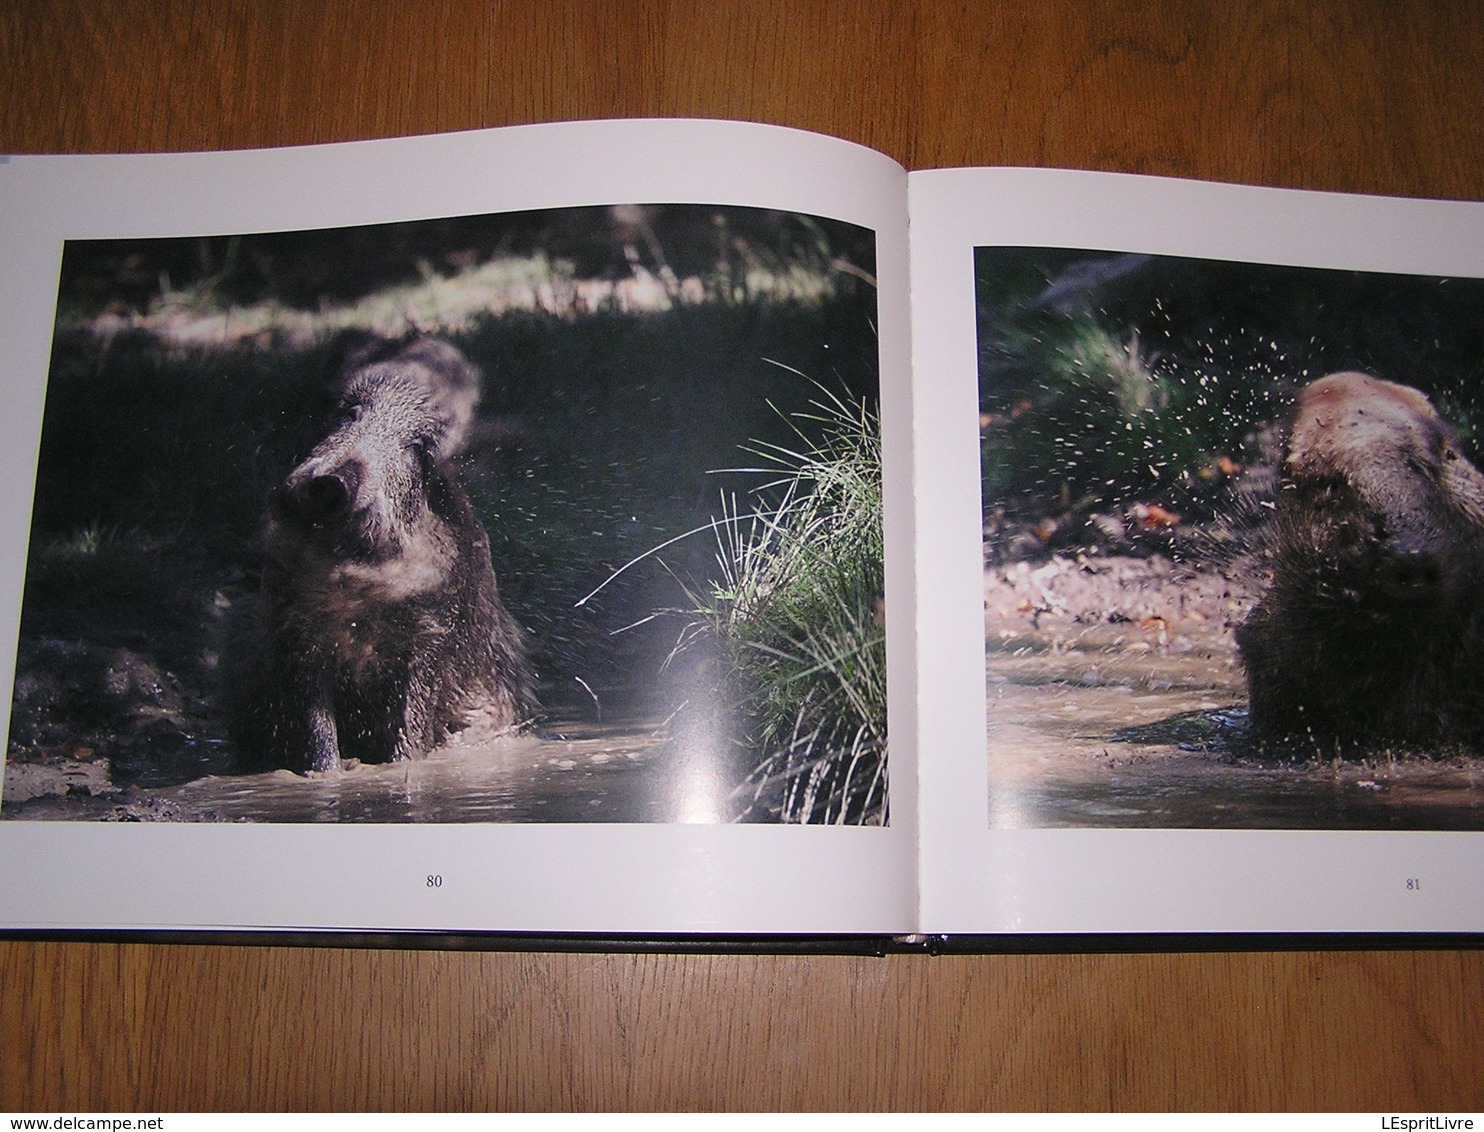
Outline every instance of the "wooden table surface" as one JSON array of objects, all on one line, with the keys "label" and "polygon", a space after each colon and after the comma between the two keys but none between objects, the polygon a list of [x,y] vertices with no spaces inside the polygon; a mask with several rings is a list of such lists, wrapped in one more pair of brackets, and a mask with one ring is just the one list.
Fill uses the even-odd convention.
[{"label": "wooden table surface", "polygon": [[[0,941],[0,1109],[59,1111],[289,1108],[768,1109],[993,1108],[1478,1110],[1484,1107],[1484,951],[1324,952],[865,958],[497,953]],[[1484,199],[1484,6],[1473,0],[1229,0],[1225,3],[1035,0],[1023,3],[671,2],[425,2],[12,0],[0,9],[0,153],[180,150],[303,143],[616,115],[737,117],[809,128],[873,145],[912,167],[1034,163],[1386,194]]]}]

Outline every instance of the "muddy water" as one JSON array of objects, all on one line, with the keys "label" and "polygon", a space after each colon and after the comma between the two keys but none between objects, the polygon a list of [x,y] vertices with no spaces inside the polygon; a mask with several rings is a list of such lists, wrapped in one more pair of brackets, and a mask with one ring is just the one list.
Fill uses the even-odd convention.
[{"label": "muddy water", "polygon": [[164,788],[136,781],[124,786],[99,781],[85,788],[41,795],[6,810],[10,818],[219,821],[306,822],[701,822],[725,820],[729,781],[703,746],[673,743],[656,720],[635,720],[616,723],[569,722],[544,725],[537,731],[473,744],[450,746],[418,762],[356,766],[332,773],[300,775],[282,771],[250,775],[211,774]]},{"label": "muddy water", "polygon": [[1245,682],[1233,635],[1265,585],[1259,575],[1154,557],[1064,556],[987,568],[984,578],[986,666],[989,712],[987,742],[991,823],[1001,827],[1099,826],[1104,827],[1378,829],[1484,829],[1484,759],[1411,752],[1320,749],[1314,744],[1261,743],[1247,729]]},{"label": "muddy water", "polygon": [[1046,648],[1025,644],[988,653],[990,820],[997,827],[1083,826],[1165,828],[1484,829],[1484,760],[1262,746],[1248,733],[1241,674],[1234,657],[1215,650],[1166,651],[1127,637],[1100,647]]}]

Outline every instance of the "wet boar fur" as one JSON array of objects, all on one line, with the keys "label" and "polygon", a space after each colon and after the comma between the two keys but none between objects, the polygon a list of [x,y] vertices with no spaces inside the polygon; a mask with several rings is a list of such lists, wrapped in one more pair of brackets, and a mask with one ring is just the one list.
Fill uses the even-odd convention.
[{"label": "wet boar fur", "polygon": [[1484,477],[1462,453],[1454,432],[1421,392],[1356,372],[1325,377],[1306,387],[1299,398],[1286,451],[1273,540],[1271,587],[1236,634],[1248,681],[1252,722],[1262,735],[1304,736],[1372,745],[1431,747],[1484,744]]},{"label": "wet boar fur", "polygon": [[264,576],[256,616],[239,644],[228,685],[234,737],[244,767],[325,771],[349,761],[382,762],[420,757],[468,725],[503,730],[527,718],[535,706],[520,631],[500,602],[486,535],[451,467],[470,428],[478,395],[478,374],[454,347],[428,338],[390,343],[362,338],[348,343],[326,376],[327,408],[313,449],[272,494],[263,538]]}]

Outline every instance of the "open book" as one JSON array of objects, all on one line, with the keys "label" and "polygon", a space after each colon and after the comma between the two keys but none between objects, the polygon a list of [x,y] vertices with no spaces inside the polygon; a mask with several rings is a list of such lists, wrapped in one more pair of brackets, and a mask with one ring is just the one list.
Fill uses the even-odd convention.
[{"label": "open book", "polygon": [[1373,199],[1043,169],[906,171],[882,155],[835,139],[749,123],[626,120],[244,153],[10,158],[0,162],[0,339],[4,348],[0,625],[10,709],[0,814],[0,928],[25,929],[430,932],[678,939],[949,937],[982,941],[1235,933],[1475,934],[1484,929],[1484,478],[1476,468],[1484,377],[1484,205]]}]

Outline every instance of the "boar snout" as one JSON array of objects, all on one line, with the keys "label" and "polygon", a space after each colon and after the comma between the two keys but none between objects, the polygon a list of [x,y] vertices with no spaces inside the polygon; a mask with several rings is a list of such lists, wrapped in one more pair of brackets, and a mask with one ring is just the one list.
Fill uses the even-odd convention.
[{"label": "boar snout", "polygon": [[363,472],[353,464],[346,464],[328,473],[307,475],[291,479],[283,485],[278,495],[278,505],[284,516],[308,525],[320,527],[344,522],[349,516],[363,476]]}]

